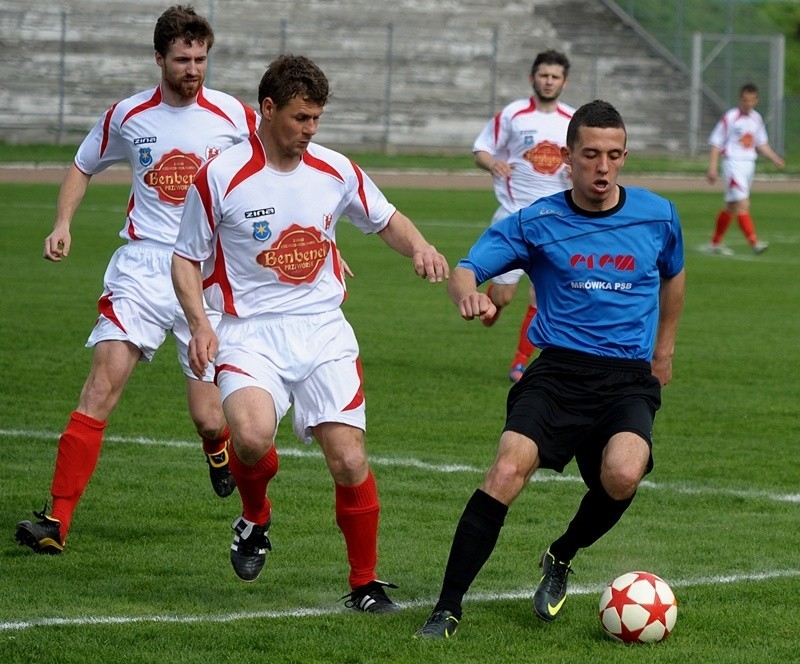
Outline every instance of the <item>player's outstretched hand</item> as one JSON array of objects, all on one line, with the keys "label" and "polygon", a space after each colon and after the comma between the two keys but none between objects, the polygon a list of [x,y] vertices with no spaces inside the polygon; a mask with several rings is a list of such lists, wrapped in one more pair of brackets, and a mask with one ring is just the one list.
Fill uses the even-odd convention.
[{"label": "player's outstretched hand", "polygon": [[444,256],[437,251],[433,245],[429,245],[423,249],[418,251],[413,254],[413,262],[415,271],[421,278],[426,278],[432,283],[441,282],[449,278],[450,275],[449,266]]},{"label": "player's outstretched hand", "polygon": [[58,262],[67,257],[70,249],[71,241],[71,236],[69,231],[55,230],[45,239],[44,245],[43,258],[54,262]]},{"label": "player's outstretched hand", "polygon": [[195,331],[189,343],[188,354],[189,364],[192,371],[200,380],[203,377],[209,364],[213,364],[218,348],[218,340],[213,330],[210,326],[201,328]]},{"label": "player's outstretched hand", "polygon": [[483,320],[489,319],[495,315],[497,308],[490,298],[484,293],[475,291],[468,294],[459,301],[459,311],[462,317],[466,320],[472,320],[476,318]]}]

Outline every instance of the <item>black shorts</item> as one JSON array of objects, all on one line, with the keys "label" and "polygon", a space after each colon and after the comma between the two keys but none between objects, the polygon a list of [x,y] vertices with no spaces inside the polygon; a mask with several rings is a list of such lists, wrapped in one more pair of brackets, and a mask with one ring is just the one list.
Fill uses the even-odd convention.
[{"label": "black shorts", "polygon": [[649,361],[603,358],[569,350],[545,348],[509,392],[507,403],[507,417],[504,430],[516,432],[532,439],[537,445],[542,467],[561,472],[571,458],[575,458],[586,481],[585,468],[594,467],[598,470],[603,449],[615,433],[632,432],[642,437],[651,448],[647,473],[652,469],[652,431],[655,415],[661,404],[661,388],[659,380],[652,375]]}]

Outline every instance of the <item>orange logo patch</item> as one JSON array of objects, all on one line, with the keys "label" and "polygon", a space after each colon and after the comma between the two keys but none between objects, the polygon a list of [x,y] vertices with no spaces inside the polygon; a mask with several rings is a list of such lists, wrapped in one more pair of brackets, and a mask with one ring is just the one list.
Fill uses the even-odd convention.
[{"label": "orange logo patch", "polygon": [[179,205],[184,203],[188,191],[202,163],[200,158],[195,155],[182,153],[176,149],[165,154],[152,170],[145,172],[144,181],[147,186],[156,189],[159,199],[164,202]]},{"label": "orange logo patch", "polygon": [[529,162],[537,173],[541,173],[551,175],[557,172],[562,164],[561,154],[559,146],[549,141],[542,141],[529,150],[524,153],[523,158]]},{"label": "orange logo patch", "polygon": [[264,267],[275,270],[280,281],[291,284],[312,283],[322,267],[330,251],[330,241],[323,240],[319,230],[311,228],[303,228],[295,223],[281,233],[272,247],[259,253],[256,258],[257,262]]},{"label": "orange logo patch", "polygon": [[751,133],[746,133],[741,136],[740,143],[744,148],[750,149],[754,147],[755,143],[754,137]]}]

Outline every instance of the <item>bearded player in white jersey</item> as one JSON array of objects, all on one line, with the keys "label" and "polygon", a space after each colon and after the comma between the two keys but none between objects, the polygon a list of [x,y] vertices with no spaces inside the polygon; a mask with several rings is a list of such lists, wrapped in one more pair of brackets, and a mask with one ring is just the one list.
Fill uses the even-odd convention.
[{"label": "bearded player in white jersey", "polygon": [[[387,613],[398,609],[384,589],[397,586],[377,579],[377,531],[380,508],[376,485],[365,450],[365,410],[358,342],[340,307],[346,296],[343,269],[336,247],[336,225],[342,214],[364,233],[376,233],[392,250],[411,258],[416,274],[436,283],[449,277],[447,261],[422,235],[409,219],[390,204],[368,176],[347,157],[312,142],[330,90],[324,73],[308,57],[283,55],[270,64],[259,85],[260,128],[248,142],[235,146],[202,168],[189,192],[173,257],[173,282],[191,328],[190,361],[196,375],[203,375],[213,363],[232,435],[230,466],[242,501],[243,513],[234,520],[230,559],[236,575],[253,582],[260,574],[271,546],[268,534],[274,516],[266,488],[279,469],[275,438],[278,424],[292,405],[295,436],[306,442],[317,439],[334,481],[334,514],[345,541],[350,571],[345,606],[362,612]],[[210,306],[223,316],[216,331],[203,306],[203,291]]]},{"label": "bearded player in white jersey", "polygon": [[[566,189],[570,186],[570,173],[561,159],[561,148],[565,146],[567,127],[574,112],[573,108],[558,101],[567,81],[570,65],[568,57],[552,49],[536,54],[529,78],[533,91],[533,96],[512,102],[487,123],[473,145],[475,165],[491,173],[499,206],[492,219],[493,224],[539,199]],[[526,333],[537,311],[535,292],[531,284],[529,290],[530,302],[520,329],[518,346],[510,365],[509,378],[513,383],[518,381],[535,350]],[[497,309],[495,316],[482,321],[489,327],[496,322],[502,308],[511,302],[523,274],[523,270],[514,270],[492,279],[488,293]]]},{"label": "bearded player in white jersey", "polygon": [[127,243],[114,253],[104,277],[104,290],[98,304],[99,316],[86,345],[94,349],[91,367],[76,408],[60,438],[52,486],[52,512],[35,513],[39,522],[23,521],[17,524],[16,539],[38,553],[58,554],[63,550],[75,508],[97,464],[107,421],[138,361],[150,361],[170,331],[175,336],[187,384],[189,412],[202,440],[214,491],[224,498],[235,489],[228,465],[229,432],[212,372],[196,376],[191,372],[187,355],[190,332],[171,285],[170,265],[186,193],[201,164],[230,146],[246,139],[258,127],[256,112],[229,95],[203,87],[208,53],[215,39],[210,24],[190,7],[177,6],[167,9],[157,21],[154,32],[155,61],[162,73],[160,85],[118,102],[105,113],[83,141],[61,187],[53,231],[44,242],[44,259],[60,263],[71,251],[71,222],[93,176],[117,162],[129,162],[133,172],[126,219],[120,235]]}]

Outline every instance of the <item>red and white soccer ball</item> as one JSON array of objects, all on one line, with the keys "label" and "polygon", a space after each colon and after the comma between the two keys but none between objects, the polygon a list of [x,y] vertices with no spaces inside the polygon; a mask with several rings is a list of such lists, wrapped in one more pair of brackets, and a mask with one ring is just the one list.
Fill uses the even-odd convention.
[{"label": "red and white soccer ball", "polygon": [[677,618],[677,601],[671,588],[663,579],[649,572],[636,571],[620,575],[607,586],[601,596],[599,604],[599,615],[603,628],[613,638],[628,643],[651,643],[660,641],[667,637],[673,629]]}]

